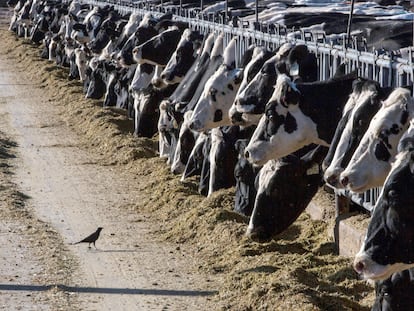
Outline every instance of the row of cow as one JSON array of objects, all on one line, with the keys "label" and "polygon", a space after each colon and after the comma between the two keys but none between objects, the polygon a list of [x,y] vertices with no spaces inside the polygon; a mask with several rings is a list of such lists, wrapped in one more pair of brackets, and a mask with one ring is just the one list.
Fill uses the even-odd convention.
[{"label": "row of cow", "polygon": [[[410,223],[412,199],[409,189],[413,178],[412,133],[414,129],[412,87],[383,88],[377,82],[359,77],[353,72],[346,74],[342,65],[334,77],[325,81],[317,81],[317,60],[304,45],[286,44],[274,51],[254,45],[246,51],[240,65],[236,67],[236,37],[225,47],[222,33],[205,35],[189,29],[187,24],[173,20],[170,14],[159,17],[130,14],[123,16],[109,7],[91,7],[75,1],[65,4],[50,1],[22,0],[14,5],[15,12],[9,28],[21,36],[26,36],[43,47],[42,56],[70,69],[70,78],[84,82],[86,98],[103,99],[104,106],[124,107],[134,122],[134,130],[137,135],[151,137],[158,133],[160,157],[165,157],[173,173],[182,175],[182,180],[199,174],[199,192],[208,195],[219,189],[235,186],[235,210],[250,217],[247,233],[253,240],[264,241],[286,229],[303,211],[324,181],[337,188],[343,187],[355,192],[361,192],[373,187],[384,186],[374,211],[365,242],[355,261],[354,268],[366,278],[377,280],[389,279],[378,283],[379,293],[401,282],[410,282],[412,273],[398,272],[412,267],[414,231]],[[376,306],[384,306],[384,294]]]}]

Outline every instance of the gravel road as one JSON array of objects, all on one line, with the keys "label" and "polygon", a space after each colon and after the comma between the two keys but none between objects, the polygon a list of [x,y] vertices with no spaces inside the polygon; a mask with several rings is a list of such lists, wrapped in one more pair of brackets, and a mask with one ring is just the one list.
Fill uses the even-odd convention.
[{"label": "gravel road", "polygon": [[[0,306],[7,306],[9,310],[203,310],[211,309],[210,297],[216,293],[215,279],[201,275],[194,268],[195,262],[179,247],[158,241],[150,234],[156,224],[149,222],[144,216],[128,211],[127,207],[142,198],[137,186],[139,182],[134,175],[114,166],[100,165],[76,135],[62,119],[62,107],[51,102],[49,97],[39,86],[38,81],[27,79],[21,69],[16,70],[16,64],[2,53],[0,60],[0,128],[1,138],[12,143],[7,161],[8,170],[2,179],[8,182],[7,190],[17,191],[23,196],[20,201],[27,213],[1,218],[0,223],[0,259],[5,263],[0,266],[1,279],[0,290]],[[39,234],[46,226],[55,236],[54,245],[49,245],[45,239],[42,247],[58,249],[56,256],[46,257],[44,252],[39,253]],[[96,230],[99,225],[104,228],[97,243],[97,249],[89,249],[86,244],[70,245]],[[59,266],[54,276],[51,270],[51,261],[55,259],[69,264]],[[61,295],[61,299],[54,299],[52,294]],[[30,214],[30,223],[24,218]],[[3,19],[2,32],[6,31]],[[8,202],[9,207],[16,202]]]}]

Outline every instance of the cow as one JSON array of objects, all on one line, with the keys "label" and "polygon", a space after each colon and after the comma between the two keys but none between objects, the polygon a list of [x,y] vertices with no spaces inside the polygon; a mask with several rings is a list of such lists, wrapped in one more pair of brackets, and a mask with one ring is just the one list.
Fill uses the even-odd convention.
[{"label": "cow", "polygon": [[223,62],[217,70],[207,81],[204,87],[204,89],[196,105],[194,108],[189,127],[193,130],[201,132],[220,126],[228,124],[225,120],[228,120],[226,109],[228,110],[236,94],[241,82],[241,70],[236,67],[235,58],[236,38],[233,38],[224,51],[224,55]]},{"label": "cow", "polygon": [[[234,57],[234,51],[236,40],[233,40],[234,43],[230,43],[227,47],[225,53],[225,59],[221,67],[207,83],[202,98],[195,108],[195,114],[198,110],[198,116],[194,115],[195,121],[202,129],[208,129],[220,126],[228,126],[232,125],[229,115],[229,110],[238,93],[244,89],[257,73],[260,69],[265,61],[273,54],[265,48],[252,46],[247,49],[243,56],[241,67],[237,68],[228,65],[224,67],[226,63],[231,63],[228,59],[228,55]],[[211,93],[212,89],[216,90],[217,96]],[[209,92],[206,91],[209,87]]]},{"label": "cow", "polygon": [[340,188],[343,186],[339,181],[339,177],[341,173],[347,166],[353,154],[367,129],[372,118],[379,110],[383,101],[388,97],[393,88],[381,88],[378,82],[362,78],[358,78],[353,85],[353,90],[345,107],[343,116],[336,129],[335,134],[326,157],[323,162],[322,167],[324,171],[324,180],[333,187]]},{"label": "cow", "polygon": [[[223,62],[223,35],[221,34],[216,37],[212,34],[207,39],[204,44],[202,53],[194,65],[189,71],[174,93],[168,99],[165,104],[165,109],[160,106],[160,119],[159,126],[160,137],[159,141],[164,151],[160,156],[167,157],[174,154],[174,146],[168,145],[168,142],[171,141],[170,137],[175,136],[179,134],[179,127],[183,119],[182,116],[185,111],[191,110],[196,104],[204,88],[205,83]],[[179,137],[174,137],[174,141],[178,141]],[[168,163],[172,163],[173,159],[168,159]],[[161,137],[168,134],[169,138]],[[166,105],[172,105],[167,109]],[[165,130],[161,132],[160,127]]]},{"label": "cow", "polygon": [[371,311],[397,311],[414,310],[414,297],[412,294],[414,290],[414,268],[413,268],[393,273],[388,279],[376,282],[375,287],[376,296]]},{"label": "cow", "polygon": [[405,137],[399,144],[399,152],[385,181],[379,197],[375,205],[367,230],[365,239],[360,250],[356,255],[354,259],[353,266],[356,272],[360,274],[364,279],[377,280],[383,280],[389,278],[393,273],[414,267],[414,228],[412,224],[414,223],[414,193],[412,190],[414,186],[414,137]]},{"label": "cow", "polygon": [[198,55],[199,50],[202,44],[203,37],[204,36],[197,31],[193,31],[187,28],[183,33],[175,51],[174,52],[163,71],[161,72],[160,77],[166,85],[171,84],[177,84],[182,81],[184,77],[196,59]]},{"label": "cow", "polygon": [[279,75],[272,97],[266,107],[265,111],[245,151],[246,158],[254,164],[263,165],[269,160],[283,157],[312,143],[320,145],[329,146],[345,105],[352,90],[352,85],[357,76],[354,72],[338,78],[333,78],[325,81],[305,83],[294,83],[291,78],[284,74]]},{"label": "cow", "polygon": [[287,73],[294,81],[309,82],[317,81],[317,66],[315,54],[310,53],[305,45],[297,45],[295,46],[290,43],[285,43],[277,50],[276,54],[265,62],[260,71],[242,91],[237,96],[229,112],[229,117],[234,125],[245,125],[258,124],[260,118],[264,112],[265,105],[271,97],[278,73]]},{"label": "cow", "polygon": [[[129,35],[129,33],[132,27],[125,26],[124,30],[118,39],[115,43],[115,50],[119,49],[115,57],[118,62],[123,66],[130,66],[136,63],[133,58],[133,49],[138,45],[142,44],[158,34],[157,30],[155,29],[156,21],[150,14],[146,14],[141,21],[138,26],[133,33]],[[131,22],[132,24],[135,22]]]},{"label": "cow", "polygon": [[319,170],[307,172],[315,165],[319,166],[328,151],[328,147],[311,145],[310,147],[306,147],[294,154],[289,155],[278,160],[270,160],[262,167],[256,179],[257,189],[257,193],[253,210],[246,233],[248,237],[255,241],[262,242],[267,241],[274,236],[282,232],[294,222],[304,210],[322,184],[322,176]]},{"label": "cow", "polygon": [[209,151],[209,162],[210,166],[209,183],[207,196],[210,196],[214,192],[218,190],[233,187],[236,183],[234,176],[234,170],[237,160],[237,153],[235,147],[235,143],[240,134],[240,130],[239,126],[226,126],[224,127],[216,127],[211,130],[211,147]]},{"label": "cow", "polygon": [[353,192],[363,192],[371,188],[383,186],[382,185],[391,167],[391,164],[397,152],[397,145],[402,135],[409,128],[409,120],[412,118],[414,110],[414,100],[411,96],[410,90],[405,88],[396,88],[383,103],[381,107],[371,121],[367,130],[345,169],[340,175],[339,179],[342,185]]},{"label": "cow", "polygon": [[133,59],[138,63],[146,63],[151,64],[155,66],[166,66],[177,46],[183,32],[183,30],[176,28],[171,28],[173,29],[168,29],[161,33],[153,37],[147,41],[135,47],[132,51],[133,55]]}]

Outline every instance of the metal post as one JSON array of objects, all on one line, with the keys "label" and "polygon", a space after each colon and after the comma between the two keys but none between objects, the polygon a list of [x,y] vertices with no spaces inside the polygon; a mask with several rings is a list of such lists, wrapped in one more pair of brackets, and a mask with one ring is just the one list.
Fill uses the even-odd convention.
[{"label": "metal post", "polygon": [[347,48],[349,45],[350,39],[350,35],[352,23],[354,7],[354,4],[355,0],[351,0],[351,6],[348,20],[347,29],[347,39],[346,37],[347,44]]},{"label": "metal post", "polygon": [[255,0],[255,21],[257,24],[259,20],[258,15],[258,1],[260,0]]},{"label": "metal post", "polygon": [[225,15],[223,21],[224,24],[227,24],[228,10],[228,0],[226,0],[225,3]]}]

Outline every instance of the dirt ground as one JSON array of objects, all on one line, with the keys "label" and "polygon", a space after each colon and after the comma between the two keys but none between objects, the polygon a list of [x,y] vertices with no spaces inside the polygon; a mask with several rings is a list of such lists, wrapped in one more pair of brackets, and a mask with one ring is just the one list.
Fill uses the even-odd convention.
[{"label": "dirt ground", "polygon": [[[0,249],[0,309],[15,310],[339,310],[369,310],[373,300],[373,288],[357,278],[350,265],[350,259],[337,256],[331,236],[332,224],[313,220],[305,213],[287,231],[270,242],[263,244],[254,243],[244,236],[248,220],[232,211],[234,189],[219,191],[207,199],[197,194],[196,178],[185,183],[169,172],[168,166],[157,155],[157,139],[135,138],[132,133],[133,122],[127,119],[125,111],[102,108],[102,101],[84,99],[81,83],[67,80],[68,71],[38,57],[40,48],[6,30],[8,21],[1,10],[0,41]],[[69,245],[95,230],[99,226],[104,227],[95,251],[84,244]],[[319,193],[321,202],[330,202],[324,193]]]}]

